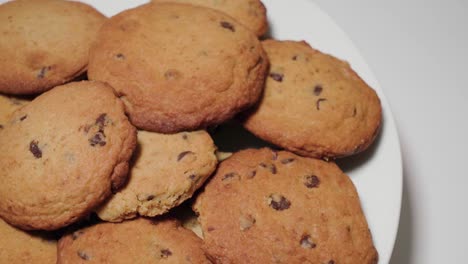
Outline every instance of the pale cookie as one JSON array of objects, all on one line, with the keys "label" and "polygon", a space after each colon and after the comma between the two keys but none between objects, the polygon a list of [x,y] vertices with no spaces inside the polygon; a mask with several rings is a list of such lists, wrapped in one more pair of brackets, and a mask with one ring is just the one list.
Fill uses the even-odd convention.
[{"label": "pale cookie", "polygon": [[98,263],[121,264],[135,263],[133,264],[160,263],[168,264],[191,263],[197,264],[206,263],[210,263],[201,247],[203,241],[190,231],[182,227],[179,223],[174,220],[168,220],[153,221],[141,218],[135,220],[127,221],[120,223],[102,223],[86,228],[77,231],[61,238],[58,247],[58,264],[77,263]]},{"label": "pale cookie", "polygon": [[212,9],[184,4],[150,3],[123,12],[109,19],[101,29],[97,40],[91,49],[88,75],[90,79],[107,82],[114,87],[125,103],[131,122],[140,129],[163,133],[171,133],[195,130],[224,122],[252,105],[258,100],[261,94],[267,70],[268,61],[260,43],[252,32],[227,15]]},{"label": "pale cookie", "polygon": [[185,132],[169,135],[143,131],[138,131],[138,147],[132,168],[129,174],[129,180],[126,186],[114,195],[102,206],[97,210],[98,216],[105,221],[117,222],[136,217],[138,215],[150,217],[163,214],[192,196],[195,192],[215,170],[217,163],[215,152],[216,148],[209,134],[205,131]]},{"label": "pale cookie", "polygon": [[2,131],[0,139],[0,177],[2,181],[0,188],[0,216],[9,223],[24,229],[36,229],[53,230],[68,225],[85,216],[108,197],[126,181],[128,167],[128,162],[136,145],[136,130],[129,122],[124,112],[123,103],[116,97],[112,88],[100,82],[78,82],[57,87],[41,95],[14,113]]},{"label": "pale cookie", "polygon": [[18,0],[5,3],[0,6],[0,92],[12,94],[37,94],[74,79],[87,70],[89,46],[96,36],[97,31],[105,20],[105,17],[93,8],[83,3],[59,0]]},{"label": "pale cookie", "polygon": [[266,9],[262,2],[259,0],[151,0],[154,2],[163,2],[184,3],[202,6],[218,10],[223,12],[231,16],[237,20],[244,25],[258,36],[263,36],[266,32],[268,28]]},{"label": "pale cookie", "polygon": [[52,264],[56,264],[57,248],[57,241],[45,234],[36,232],[34,233],[29,233],[11,226],[2,220],[0,218],[0,263],[17,264],[31,263]]},{"label": "pale cookie", "polygon": [[375,91],[366,84],[351,68],[349,64],[334,57],[320,52],[312,48],[305,42],[267,40],[262,43],[271,62],[270,72],[266,82],[265,92],[257,108],[246,114],[245,127],[260,138],[301,155],[320,158],[337,158],[357,153],[364,150],[371,144],[378,133],[382,118],[380,101]]},{"label": "pale cookie", "polygon": [[335,164],[316,159],[301,157],[285,151],[277,152],[266,148],[258,150],[250,149],[236,153],[220,165],[214,177],[209,181],[204,190],[197,198],[193,208],[199,213],[199,218],[203,231],[207,252],[219,263],[275,263],[376,264],[378,258],[365,217],[361,208],[359,198],[353,183]]}]

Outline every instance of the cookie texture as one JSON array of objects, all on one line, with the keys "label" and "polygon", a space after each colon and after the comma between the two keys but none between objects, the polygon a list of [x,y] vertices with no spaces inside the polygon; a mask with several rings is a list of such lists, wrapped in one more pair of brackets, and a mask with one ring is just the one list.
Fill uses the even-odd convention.
[{"label": "cookie texture", "polygon": [[98,215],[102,220],[117,222],[135,217],[139,215],[152,217],[166,212],[192,196],[195,192],[215,170],[217,163],[217,159],[215,154],[216,148],[209,134],[205,131],[185,132],[174,134],[161,134],[152,132],[138,131],[138,147],[134,159],[134,163],[130,171],[128,183],[120,191],[115,194],[102,206],[97,211]]},{"label": "cookie texture", "polygon": [[41,95],[14,113],[2,130],[0,140],[0,177],[2,181],[0,188],[0,216],[13,225],[26,229],[36,229],[53,230],[67,225],[86,215],[109,196],[125,182],[128,169],[128,162],[136,145],[136,130],[129,122],[124,112],[123,103],[116,97],[112,88],[105,84],[97,82],[77,82],[57,87]]},{"label": "cookie texture", "polygon": [[57,241],[44,234],[38,233],[29,233],[11,226],[2,220],[0,218],[0,263],[18,264],[29,263],[34,263],[55,264],[57,257]]},{"label": "cookie texture", "polygon": [[152,0],[152,2],[156,2],[160,3],[164,2],[181,3],[185,3],[189,4],[202,6],[218,10],[227,14],[231,16],[238,21],[244,25],[258,36],[262,36],[266,33],[268,29],[267,16],[266,8],[260,0],[188,0]]},{"label": "cookie texture", "polygon": [[252,149],[239,151],[220,165],[215,175],[207,184],[204,191],[198,197],[194,205],[194,210],[199,213],[199,220],[203,230],[207,252],[219,263],[325,263],[360,264],[377,263],[378,258],[356,190],[350,179],[333,163],[328,163],[321,160],[301,157],[285,151],[276,152],[266,148],[258,150]]},{"label": "cookie texture", "polygon": [[244,125],[247,129],[259,137],[276,145],[304,156],[323,158],[333,158],[346,156],[363,151],[372,143],[378,132],[381,122],[381,108],[380,101],[376,93],[353,71],[348,63],[314,49],[305,42],[267,40],[262,43],[271,63],[270,69],[263,97],[255,110],[246,114]]},{"label": "cookie texture", "polygon": [[179,223],[174,220],[168,219],[157,221],[140,218],[135,220],[127,221],[120,223],[102,223],[83,229],[79,230],[60,239],[58,247],[58,264],[73,263],[138,263],[210,263],[201,247],[203,241],[190,231],[182,227]]},{"label": "cookie texture", "polygon": [[212,9],[184,4],[161,3],[161,4],[150,3],[123,12],[109,19],[100,30],[98,39],[91,48],[88,75],[90,79],[107,82],[116,89],[119,95],[125,103],[131,122],[140,129],[163,133],[171,133],[194,130],[221,123],[255,103],[262,92],[268,64],[268,60],[257,37],[249,30],[227,15]]},{"label": "cookie texture", "polygon": [[74,79],[86,71],[88,60],[89,47],[101,25],[105,21],[105,17],[93,8],[85,4],[77,2],[57,0],[18,0],[8,2],[0,5],[0,66],[0,92],[12,94],[37,94]]},{"label": "cookie texture", "polygon": [[2,129],[3,130],[5,124],[8,123],[9,118],[13,113],[15,111],[23,106],[29,102],[29,100],[24,98],[18,97],[9,96],[1,94],[0,95],[0,133]]}]

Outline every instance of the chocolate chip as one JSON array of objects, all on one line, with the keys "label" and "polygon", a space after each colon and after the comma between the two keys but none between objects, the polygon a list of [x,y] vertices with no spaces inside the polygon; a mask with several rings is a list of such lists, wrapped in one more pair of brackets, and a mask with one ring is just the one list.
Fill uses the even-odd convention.
[{"label": "chocolate chip", "polygon": [[29,148],[30,152],[34,155],[34,157],[38,159],[42,157],[42,152],[38,145],[38,141],[34,140],[30,142],[30,144]]},{"label": "chocolate chip", "polygon": [[354,118],[357,114],[357,109],[355,106],[353,109],[353,116]]},{"label": "chocolate chip", "polygon": [[278,152],[274,150],[272,150],[272,158],[273,160],[277,160],[278,156]]},{"label": "chocolate chip", "polygon": [[95,124],[98,125],[100,130],[101,130],[105,127],[105,123],[107,118],[107,114],[105,113],[101,114],[100,114],[97,119],[96,118]]},{"label": "chocolate chip", "polygon": [[225,174],[222,180],[223,181],[228,179],[233,178],[237,176],[238,176],[238,174],[234,172],[229,173]]},{"label": "chocolate chip", "polygon": [[320,85],[316,85],[314,88],[314,94],[315,96],[319,96],[322,92],[323,91],[323,87]]},{"label": "chocolate chip", "polygon": [[81,235],[84,233],[84,232],[80,230],[80,231],[73,232],[72,235],[72,239],[75,240]]},{"label": "chocolate chip", "polygon": [[281,160],[281,163],[284,164],[288,164],[293,162],[296,160],[293,158],[288,158]]},{"label": "chocolate chip", "polygon": [[239,221],[240,225],[240,229],[241,231],[245,231],[249,229],[255,224],[256,220],[255,218],[250,215],[242,215],[241,217],[240,215]]},{"label": "chocolate chip", "polygon": [[314,244],[310,236],[306,234],[302,236],[300,242],[301,247],[304,248],[311,249],[316,247],[316,246],[315,242]]},{"label": "chocolate chip", "polygon": [[178,155],[177,160],[178,161],[182,160],[185,156],[190,155],[196,154],[194,152],[190,151],[185,151],[183,152],[182,152]]},{"label": "chocolate chip", "polygon": [[20,121],[24,121],[27,117],[27,115],[25,115],[21,117],[20,120]]},{"label": "chocolate chip", "polygon": [[234,26],[230,23],[225,21],[221,21],[220,24],[222,27],[227,29],[233,32],[235,32],[235,30]]},{"label": "chocolate chip", "polygon": [[191,174],[189,177],[190,180],[194,181],[196,179],[196,175],[195,174]]},{"label": "chocolate chip", "polygon": [[269,78],[270,77],[274,80],[278,82],[282,82],[283,80],[284,75],[282,74],[272,72],[272,73],[269,74]]},{"label": "chocolate chip", "polygon": [[4,126],[0,124],[0,129],[3,129],[4,127]]},{"label": "chocolate chip", "polygon": [[119,60],[124,60],[125,58],[125,56],[121,53],[119,53],[115,55],[115,58]]},{"label": "chocolate chip", "polygon": [[86,260],[90,260],[90,256],[86,253],[83,251],[78,251],[77,254],[81,259]]},{"label": "chocolate chip", "polygon": [[146,201],[150,201],[154,199],[155,197],[155,195],[148,195],[146,199]]},{"label": "chocolate chip", "polygon": [[170,69],[165,72],[164,76],[166,80],[175,80],[180,79],[180,78],[182,74],[178,71],[174,69]]},{"label": "chocolate chip", "polygon": [[321,98],[317,100],[316,105],[317,110],[320,110],[320,103],[328,100],[324,98]]},{"label": "chocolate chip", "polygon": [[298,55],[294,55],[292,58],[292,60],[296,61],[298,57]]},{"label": "chocolate chip", "polygon": [[38,80],[39,79],[43,79],[47,73],[47,72],[51,70],[51,67],[49,66],[45,67],[42,67],[37,75]]},{"label": "chocolate chip", "polygon": [[277,169],[275,165],[273,164],[272,163],[269,167],[270,171],[272,174],[276,174],[277,173]]},{"label": "chocolate chip", "polygon": [[172,252],[168,249],[162,249],[160,252],[161,259],[162,258],[167,258],[172,255]]},{"label": "chocolate chip", "polygon": [[93,137],[88,140],[91,146],[95,147],[96,146],[104,146],[106,145],[105,136],[101,131],[98,131]]},{"label": "chocolate chip", "polygon": [[335,264],[334,260],[331,260],[327,263],[330,264]]},{"label": "chocolate chip", "polygon": [[256,175],[256,170],[251,171],[249,174],[248,172],[247,178],[250,179],[254,178]]},{"label": "chocolate chip", "polygon": [[318,177],[314,175],[306,175],[304,179],[304,185],[308,188],[318,188],[320,181]]},{"label": "chocolate chip", "polygon": [[184,140],[187,140],[188,138],[187,134],[183,134],[182,137]]},{"label": "chocolate chip", "polygon": [[274,209],[278,211],[282,211],[287,209],[290,207],[291,203],[291,202],[284,197],[284,196],[276,194],[274,194],[269,196],[269,206]]},{"label": "chocolate chip", "polygon": [[266,164],[262,162],[262,163],[259,164],[261,167],[266,168],[273,174],[276,174],[277,173],[277,169],[275,165],[273,164]]}]

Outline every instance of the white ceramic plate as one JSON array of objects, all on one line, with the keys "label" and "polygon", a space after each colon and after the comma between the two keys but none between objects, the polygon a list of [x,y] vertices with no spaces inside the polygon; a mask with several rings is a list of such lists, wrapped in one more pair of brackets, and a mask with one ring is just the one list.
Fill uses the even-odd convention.
[{"label": "white ceramic plate", "polygon": [[[375,77],[354,45],[343,31],[335,24],[331,18],[310,1],[304,0],[285,1],[279,0],[262,0],[267,7],[272,37],[282,40],[305,40],[314,47],[320,50],[346,60],[351,64],[354,69],[367,83],[377,91],[382,102],[383,110],[383,126],[379,137],[369,150],[357,156],[338,161],[340,166],[352,179],[358,190],[364,211],[368,220],[375,244],[379,253],[380,263],[389,263],[398,227],[402,192],[402,174],[401,157],[399,141],[391,111],[384,95]],[[125,9],[137,6],[148,1],[142,0],[115,0],[111,1],[93,0],[82,0],[92,5],[108,16],[111,16]],[[230,132],[227,137],[232,141],[231,136],[235,133]]]}]

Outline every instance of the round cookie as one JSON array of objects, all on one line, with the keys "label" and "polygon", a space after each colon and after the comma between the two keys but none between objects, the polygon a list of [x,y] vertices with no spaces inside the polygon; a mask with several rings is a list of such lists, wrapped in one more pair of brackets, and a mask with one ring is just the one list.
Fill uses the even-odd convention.
[{"label": "round cookie", "polygon": [[109,19],[100,30],[98,39],[91,48],[88,75],[90,79],[107,82],[116,89],[126,106],[131,122],[140,129],[163,133],[171,133],[194,130],[221,123],[255,103],[261,95],[268,65],[268,61],[259,41],[255,35],[228,15],[212,9],[184,4],[161,3],[161,4],[150,3],[123,12]]},{"label": "round cookie", "polygon": [[266,8],[260,0],[220,0],[216,1],[210,0],[152,0],[152,2],[157,2],[159,3],[163,2],[184,3],[202,6],[218,10],[223,12],[231,16],[241,23],[256,34],[258,37],[263,36],[267,32],[268,26],[266,11]]},{"label": "round cookie", "polygon": [[4,126],[8,121],[11,114],[18,109],[29,102],[27,99],[18,97],[14,97],[0,94],[0,132],[4,127]]},{"label": "round cookie", "polygon": [[351,68],[349,64],[336,58],[311,48],[306,42],[266,40],[262,44],[271,62],[270,72],[266,82],[264,95],[256,109],[246,114],[244,126],[258,137],[284,148],[304,156],[323,158],[337,158],[357,153],[364,150],[371,144],[378,133],[381,121],[381,108],[380,101],[375,91],[366,84]]},{"label": "round cookie", "polygon": [[210,263],[201,247],[203,241],[190,231],[183,228],[177,221],[168,219],[159,221],[140,218],[135,220],[127,221],[120,223],[102,223],[83,229],[77,231],[61,238],[58,247],[58,264],[75,263],[141,263]]},{"label": "round cookie", "polygon": [[105,20],[104,16],[90,6],[77,2],[58,0],[18,0],[0,4],[0,63],[0,92],[12,94],[37,94],[74,79],[87,70],[89,46],[96,36],[97,31]]},{"label": "round cookie", "polygon": [[161,134],[152,132],[138,131],[138,150],[132,167],[130,171],[128,183],[97,210],[98,216],[105,221],[117,222],[136,217],[138,215],[153,217],[164,213],[191,197],[195,192],[215,170],[217,163],[217,159],[215,154],[216,148],[207,131],[184,132],[176,134]]},{"label": "round cookie", "polygon": [[335,164],[316,159],[301,157],[285,151],[277,152],[265,148],[259,150],[251,149],[238,152],[225,161],[221,163],[215,175],[207,184],[204,191],[198,196],[193,209],[199,213],[199,220],[203,230],[207,252],[220,263],[319,263],[364,264],[377,263],[378,256],[373,244],[371,236],[355,187],[351,181]]},{"label": "round cookie", "polygon": [[136,130],[129,122],[124,112],[123,103],[116,97],[112,88],[100,82],[77,82],[57,87],[41,95],[14,113],[2,131],[0,139],[0,177],[2,181],[0,188],[0,216],[6,221],[23,229],[35,229],[54,230],[70,224],[91,212],[94,208],[111,195],[111,191],[119,188],[126,180],[129,160],[136,145]]},{"label": "round cookie", "polygon": [[33,233],[28,233],[7,224],[7,223],[0,219],[0,263],[18,264],[29,263],[37,263],[52,264],[56,263],[57,255],[57,241],[51,238],[45,236],[45,234]]}]

